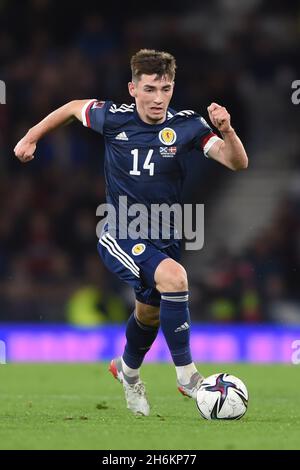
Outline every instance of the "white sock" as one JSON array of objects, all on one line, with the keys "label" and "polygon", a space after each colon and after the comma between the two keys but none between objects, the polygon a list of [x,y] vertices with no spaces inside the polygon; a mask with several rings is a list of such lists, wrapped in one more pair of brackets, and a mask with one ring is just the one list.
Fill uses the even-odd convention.
[{"label": "white sock", "polygon": [[187,385],[190,381],[192,375],[196,372],[197,372],[197,368],[193,362],[189,364],[184,366],[178,366],[174,367],[176,368],[177,379],[181,385]]},{"label": "white sock", "polygon": [[141,369],[133,369],[127,366],[122,357],[121,359],[122,363],[122,367],[125,374],[129,377],[135,377],[139,375],[139,370]]}]

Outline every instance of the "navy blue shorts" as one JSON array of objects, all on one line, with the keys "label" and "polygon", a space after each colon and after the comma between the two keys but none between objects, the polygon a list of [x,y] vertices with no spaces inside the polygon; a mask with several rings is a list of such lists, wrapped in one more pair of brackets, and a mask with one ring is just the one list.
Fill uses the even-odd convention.
[{"label": "navy blue shorts", "polygon": [[157,267],[161,261],[167,258],[171,258],[178,262],[180,261],[181,245],[180,240],[163,249],[157,248],[147,240],[115,239],[107,232],[103,232],[98,244],[98,251],[104,263],[109,270],[117,275],[122,280],[128,283],[135,291],[136,299],[142,303],[156,306],[160,306],[160,293],[155,287],[154,274]]}]

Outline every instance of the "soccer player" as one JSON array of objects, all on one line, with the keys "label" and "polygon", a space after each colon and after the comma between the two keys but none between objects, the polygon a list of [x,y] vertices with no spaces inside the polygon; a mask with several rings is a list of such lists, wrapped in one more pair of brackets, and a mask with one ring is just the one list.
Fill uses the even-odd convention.
[{"label": "soccer player", "polygon": [[160,325],[175,366],[179,392],[194,399],[203,378],[193,363],[190,347],[190,322],[187,273],[180,263],[180,240],[176,239],[174,223],[169,221],[170,237],[164,238],[160,225],[158,237],[151,237],[151,221],[140,238],[136,239],[130,235],[126,238],[120,236],[120,231],[133,220],[128,215],[127,220],[118,220],[120,197],[127,196],[128,206],[141,202],[150,212],[151,205],[165,203],[169,205],[180,202],[180,198],[184,174],[181,163],[188,151],[196,149],[231,169],[236,170],[247,168],[248,160],[244,147],[231,125],[230,115],[224,107],[213,102],[207,109],[211,122],[218,130],[223,138],[215,134],[203,118],[191,110],[177,112],[168,107],[173,94],[176,64],[174,57],[170,53],[142,49],[131,58],[132,81],[128,85],[129,93],[135,102],[129,105],[94,99],[72,101],[56,110],[31,129],[14,148],[15,154],[23,163],[33,160],[37,142],[47,133],[75,119],[82,121],[83,125],[103,135],[105,140],[105,174],[107,189],[107,202],[116,209],[117,219],[114,223],[110,221],[105,225],[98,244],[98,251],[105,265],[120,278],[134,288],[136,300],[135,309],[127,323],[126,330],[126,345],[122,357],[111,360],[110,371],[123,385],[128,408],[135,414],[149,415],[150,409],[143,383],[140,378],[140,368],[157,335]]}]

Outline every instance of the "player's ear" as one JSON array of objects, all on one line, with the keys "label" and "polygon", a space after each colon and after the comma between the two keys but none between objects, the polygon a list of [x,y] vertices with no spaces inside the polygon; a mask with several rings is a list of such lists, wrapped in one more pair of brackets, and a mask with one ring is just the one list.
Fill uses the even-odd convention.
[{"label": "player's ear", "polygon": [[136,97],[136,86],[134,82],[129,82],[128,85],[129,94],[134,98]]}]

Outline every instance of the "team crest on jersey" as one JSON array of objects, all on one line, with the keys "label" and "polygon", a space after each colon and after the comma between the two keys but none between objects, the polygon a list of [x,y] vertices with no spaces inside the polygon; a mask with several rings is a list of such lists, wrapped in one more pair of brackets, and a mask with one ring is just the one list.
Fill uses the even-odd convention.
[{"label": "team crest on jersey", "polygon": [[132,249],[132,254],[137,256],[138,255],[142,254],[145,250],[145,244],[141,243],[134,245]]},{"label": "team crest on jersey", "polygon": [[176,133],[173,129],[169,128],[166,127],[159,132],[159,138],[161,142],[165,145],[173,145],[175,142],[177,138]]}]

